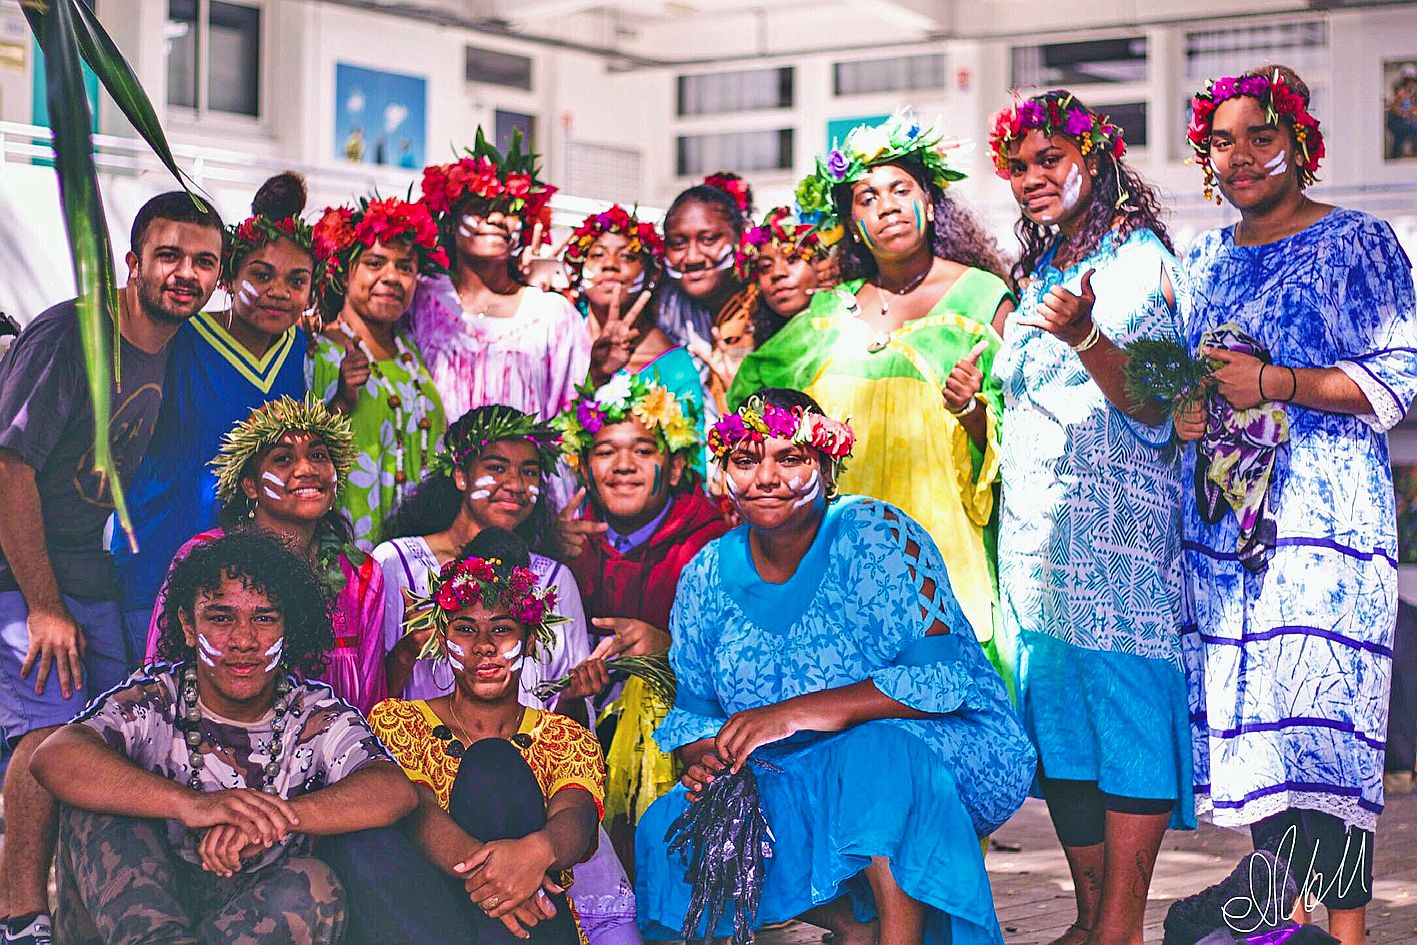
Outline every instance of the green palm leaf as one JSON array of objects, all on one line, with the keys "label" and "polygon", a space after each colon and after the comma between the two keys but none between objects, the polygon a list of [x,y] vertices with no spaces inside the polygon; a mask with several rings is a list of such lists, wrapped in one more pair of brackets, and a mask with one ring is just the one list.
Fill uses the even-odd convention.
[{"label": "green palm leaf", "polygon": [[119,368],[118,303],[113,254],[100,195],[91,139],[92,116],[83,84],[81,53],[117,104],[168,169],[186,186],[151,104],[130,66],[82,0],[22,0],[22,9],[45,55],[46,90],[61,203],[69,240],[78,296],[77,305],[87,384],[93,407],[95,430],[94,469],[109,485],[119,522],[136,550],[130,519],[110,444],[111,394]]}]

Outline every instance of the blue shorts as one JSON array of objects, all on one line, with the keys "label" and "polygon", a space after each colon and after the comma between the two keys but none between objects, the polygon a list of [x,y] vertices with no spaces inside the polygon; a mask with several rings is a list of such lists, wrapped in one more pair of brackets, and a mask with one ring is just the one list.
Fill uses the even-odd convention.
[{"label": "blue shorts", "polygon": [[35,694],[37,667],[32,668],[28,678],[22,678],[20,672],[28,647],[27,605],[20,591],[0,592],[0,733],[9,744],[28,732],[69,722],[91,700],[124,681],[138,665],[130,659],[126,636],[116,601],[90,601],[64,596],[64,603],[85,635],[87,645],[82,686],[68,700],[62,696],[57,673],[52,667],[42,695]]}]

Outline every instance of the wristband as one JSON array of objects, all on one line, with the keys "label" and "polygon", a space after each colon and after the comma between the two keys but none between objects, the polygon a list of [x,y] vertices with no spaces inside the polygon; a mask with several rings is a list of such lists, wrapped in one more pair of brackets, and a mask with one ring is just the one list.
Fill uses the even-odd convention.
[{"label": "wristband", "polygon": [[965,407],[959,410],[950,409],[950,413],[959,420],[973,413],[978,407],[977,396],[971,398]]},{"label": "wristband", "polygon": [[1089,350],[1097,344],[1101,336],[1100,327],[1094,322],[1090,331],[1082,341],[1076,344],[1070,346],[1073,351],[1080,354]]}]

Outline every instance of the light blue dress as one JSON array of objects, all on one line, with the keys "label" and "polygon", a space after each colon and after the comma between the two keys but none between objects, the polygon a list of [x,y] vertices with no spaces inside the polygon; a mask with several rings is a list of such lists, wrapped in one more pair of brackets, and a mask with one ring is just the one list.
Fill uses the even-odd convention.
[{"label": "light blue dress", "polygon": [[1197,794],[1208,794],[1216,824],[1243,826],[1293,807],[1318,810],[1370,831],[1383,807],[1382,776],[1397,590],[1395,514],[1386,433],[1405,414],[1417,391],[1417,327],[1411,266],[1388,223],[1356,211],[1337,209],[1296,235],[1258,247],[1235,246],[1231,228],[1203,234],[1186,261],[1192,296],[1185,336],[1193,346],[1206,330],[1230,321],[1267,347],[1275,364],[1304,368],[1339,367],[1364,390],[1373,411],[1364,417],[1287,406],[1291,439],[1279,449],[1270,486],[1270,508],[1277,525],[1278,544],[1266,570],[1252,575],[1235,558],[1237,523],[1229,513],[1216,525],[1204,524],[1188,489],[1184,527],[1189,608],[1185,655],[1191,691]]},{"label": "light blue dress", "polygon": [[1111,341],[1122,346],[1140,337],[1178,337],[1181,319],[1163,292],[1168,279],[1177,299],[1183,292],[1178,262],[1150,229],[1140,229],[1121,241],[1110,234],[1089,258],[1063,272],[1052,266],[1052,252],[1043,258],[1004,329],[1004,344],[992,368],[1005,398],[1002,451],[1003,501],[999,534],[999,570],[1004,632],[1015,640],[1020,714],[1039,755],[1040,771],[1051,778],[1097,782],[1103,792],[1126,797],[1173,801],[1171,827],[1194,827],[1190,741],[1180,643],[1182,581],[1179,519],[1182,487],[1181,456],[1169,423],[1154,428],[1134,421],[1111,404],[1067,343],[1039,329],[1018,324],[1055,285],[1079,294],[1082,275],[1093,269],[1094,321]]},{"label": "light blue dress", "polygon": [[[836,734],[804,733],[758,751],[783,772],[756,771],[764,815],[776,841],[767,863],[758,926],[794,918],[818,905],[848,894],[860,920],[876,915],[863,872],[872,856],[886,856],[903,891],[928,906],[927,944],[1002,942],[978,838],[997,828],[1020,806],[1033,776],[1034,758],[1003,687],[953,597],[939,551],[923,528],[886,502],[852,496],[831,502],[812,545],[790,581],[777,585],[759,579],[749,551],[747,525],[707,545],[683,571],[671,619],[671,660],[679,682],[677,702],[654,736],[664,750],[674,749],[716,734],[729,714],[870,679],[886,696],[938,718],[870,721]],[[637,896],[641,928],[649,939],[676,939],[692,893],[678,858],[668,858],[664,834],[689,803],[680,785],[649,808],[636,829]],[[731,922],[725,921],[716,934],[731,934]]]}]

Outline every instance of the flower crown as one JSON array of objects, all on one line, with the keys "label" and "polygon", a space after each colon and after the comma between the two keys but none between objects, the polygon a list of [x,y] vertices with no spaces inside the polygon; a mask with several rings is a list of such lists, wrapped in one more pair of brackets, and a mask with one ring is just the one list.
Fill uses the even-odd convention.
[{"label": "flower crown", "polygon": [[503,404],[472,409],[443,434],[443,448],[434,458],[429,469],[430,475],[452,476],[454,469],[465,468],[479,456],[491,443],[508,440],[526,440],[534,446],[542,473],[549,475],[555,470],[560,454],[560,434],[534,416]]},{"label": "flower crown", "polygon": [[996,173],[1000,178],[1009,179],[1008,147],[1011,142],[1025,137],[1029,131],[1039,130],[1046,136],[1061,134],[1076,139],[1084,158],[1093,153],[1110,153],[1114,160],[1121,160],[1127,148],[1121,127],[1111,122],[1107,115],[1095,113],[1076,101],[1071,92],[1051,91],[1028,98],[1015,98],[1013,105],[998,112],[993,119],[989,142]]},{"label": "flower crown", "polygon": [[550,241],[549,201],[558,189],[538,179],[537,155],[529,148],[523,151],[521,131],[513,131],[505,155],[487,140],[479,126],[472,149],[466,149],[466,156],[450,164],[426,166],[423,171],[421,201],[441,226],[450,222],[451,211],[467,196],[475,197],[487,210],[500,209],[529,221],[536,220],[544,223],[544,240]]},{"label": "flower crown", "polygon": [[425,205],[395,198],[369,200],[361,198],[357,207],[328,207],[313,229],[313,242],[316,253],[327,261],[329,276],[322,285],[322,305],[328,312],[335,303],[342,306],[349,270],[357,254],[379,242],[387,244],[402,240],[409,241],[417,254],[419,270],[427,274],[445,271],[449,263],[446,252],[439,246],[437,225]]},{"label": "flower crown", "polygon": [[246,467],[290,432],[309,433],[324,442],[336,471],[338,488],[343,488],[356,456],[352,426],[346,415],[332,411],[316,397],[303,402],[284,396],[254,408],[246,418],[236,424],[224,435],[218,454],[208,463],[217,476],[216,495],[227,506],[239,500],[249,502],[240,488],[240,480],[251,472]]},{"label": "flower crown", "polygon": [[752,210],[753,195],[750,185],[740,176],[731,172],[720,172],[706,176],[703,184],[723,191],[733,198],[739,209],[740,214],[747,218]]},{"label": "flower crown", "polygon": [[1215,177],[1210,158],[1210,142],[1214,113],[1222,102],[1241,96],[1254,97],[1262,107],[1267,121],[1277,126],[1282,120],[1291,126],[1298,152],[1299,186],[1306,187],[1316,182],[1321,160],[1325,155],[1324,139],[1319,129],[1320,123],[1308,110],[1303,96],[1289,86],[1280,72],[1276,69],[1272,75],[1248,74],[1213,79],[1193,97],[1187,138],[1195,154],[1194,161],[1204,169],[1204,197],[1219,204],[1220,198],[1215,192]]},{"label": "flower crown", "polygon": [[849,424],[800,407],[784,408],[766,404],[761,396],[753,395],[734,412],[725,414],[712,426],[707,439],[708,449],[718,463],[722,463],[732,450],[746,440],[759,443],[768,437],[784,439],[815,449],[824,454],[838,467],[850,455],[856,437]]},{"label": "flower crown", "polygon": [[944,190],[952,182],[964,179],[966,175],[948,165],[946,152],[957,145],[947,141],[938,129],[923,127],[910,109],[904,108],[877,126],[861,125],[852,130],[841,145],[833,147],[826,156],[816,158],[815,172],[798,183],[795,196],[801,218],[814,225],[829,245],[838,241],[843,234],[841,221],[837,217],[831,192],[838,185],[858,181],[873,167],[902,160],[914,160],[925,167],[935,185]]},{"label": "flower crown", "polygon": [[557,601],[555,587],[538,588],[536,574],[528,568],[518,567],[507,569],[501,559],[470,556],[445,562],[437,575],[429,575],[427,595],[418,595],[404,588],[406,616],[403,625],[406,634],[433,629],[417,658],[445,657],[444,636],[454,616],[464,608],[480,603],[487,608],[503,608],[532,633],[527,655],[531,655],[537,644],[551,645],[555,638],[554,627],[570,620],[555,613]]},{"label": "flower crown", "polygon": [[701,410],[693,400],[679,398],[658,382],[622,370],[596,391],[588,384],[578,389],[578,398],[549,424],[560,433],[562,456],[573,469],[579,469],[582,455],[588,450],[595,436],[603,426],[617,424],[633,418],[650,430],[664,449],[673,455],[686,452],[699,445],[698,424]]},{"label": "flower crown", "polygon": [[250,253],[281,239],[288,239],[312,257],[312,284],[318,293],[326,280],[329,257],[319,251],[310,226],[296,215],[274,220],[263,214],[256,214],[247,218],[229,230],[223,255],[223,279],[229,285],[233,283],[237,273]]},{"label": "flower crown", "polygon": [[764,247],[773,246],[789,256],[808,261],[813,261],[824,257],[827,252],[820,235],[813,224],[799,221],[789,207],[781,206],[770,209],[760,225],[746,229],[739,244],[736,265],[740,278],[747,279],[753,274],[754,261]]},{"label": "flower crown", "polygon": [[623,236],[628,240],[628,252],[635,255],[646,254],[656,262],[662,259],[664,252],[664,244],[654,224],[642,221],[631,211],[627,211],[617,203],[601,213],[588,216],[572,233],[565,252],[565,262],[571,271],[572,283],[578,281],[591,247],[603,235],[608,233]]}]

